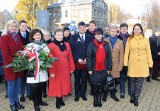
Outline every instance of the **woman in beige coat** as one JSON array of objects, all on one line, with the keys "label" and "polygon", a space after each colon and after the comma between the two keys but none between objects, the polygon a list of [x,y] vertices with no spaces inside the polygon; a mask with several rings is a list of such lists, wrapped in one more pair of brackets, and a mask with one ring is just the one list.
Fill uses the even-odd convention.
[{"label": "woman in beige coat", "polygon": [[131,98],[130,102],[133,103],[134,103],[135,106],[138,106],[138,97],[139,97],[141,92],[144,79],[144,78],[149,76],[149,67],[152,67],[153,64],[151,54],[150,46],[149,41],[148,39],[144,37],[143,29],[141,25],[141,24],[138,23],[134,25],[133,30],[131,35],[127,40],[125,51],[124,60],[124,66],[128,66],[128,75],[131,79]]},{"label": "woman in beige coat", "polygon": [[[123,63],[124,59],[123,60],[124,56],[124,48],[123,43],[119,38],[118,40],[117,33],[118,27],[116,25],[112,25],[110,28],[109,35],[110,36],[106,38],[105,41],[109,42],[110,47],[112,54],[112,68],[111,75],[114,76],[112,77],[116,79],[120,77],[120,71],[121,71],[123,67]],[[112,90],[114,91],[111,91],[111,97],[113,97],[112,95],[115,95],[115,92],[116,94],[116,89]],[[115,96],[114,97],[113,99],[116,101],[119,101],[119,99]]]}]

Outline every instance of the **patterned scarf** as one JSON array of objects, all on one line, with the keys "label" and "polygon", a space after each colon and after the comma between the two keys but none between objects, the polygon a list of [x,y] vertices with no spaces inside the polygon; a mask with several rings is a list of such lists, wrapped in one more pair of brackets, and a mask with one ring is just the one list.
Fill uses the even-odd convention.
[{"label": "patterned scarf", "polygon": [[124,46],[125,46],[128,36],[129,38],[129,33],[127,32],[126,34],[122,34],[120,31],[119,35],[122,37]]},{"label": "patterned scarf", "polygon": [[16,32],[10,32],[9,30],[8,34],[12,36],[12,37],[15,41],[17,44],[18,40],[18,36]]}]

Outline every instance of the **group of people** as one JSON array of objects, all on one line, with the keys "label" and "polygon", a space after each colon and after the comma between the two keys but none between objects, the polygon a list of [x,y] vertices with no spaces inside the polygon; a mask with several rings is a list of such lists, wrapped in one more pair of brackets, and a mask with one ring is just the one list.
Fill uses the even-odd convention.
[{"label": "group of people", "polygon": [[[18,25],[15,20],[8,21],[0,39],[0,46],[2,53],[3,63],[3,67],[11,63],[15,54],[22,49],[24,45],[28,48],[32,45],[34,47],[38,49],[42,44],[51,56],[58,58],[53,64],[52,62],[52,67],[47,70],[39,71],[36,77],[27,77],[25,76],[28,71],[20,72],[14,72],[12,68],[4,68],[5,78],[7,82],[7,92],[9,99],[11,111],[18,111],[18,109],[25,109],[20,103],[18,97],[20,93],[20,101],[23,102],[25,101],[25,86],[27,97],[31,100],[33,100],[34,106],[35,111],[40,111],[40,106],[47,106],[48,104],[42,100],[42,97],[52,96],[56,97],[56,108],[58,109],[65,105],[63,97],[71,94],[72,90],[72,86],[71,75],[74,74],[75,102],[78,102],[81,97],[83,101],[87,101],[86,91],[87,89],[87,82],[88,80],[91,88],[90,94],[93,95],[93,107],[102,107],[102,101],[105,102],[109,92],[113,100],[117,102],[120,101],[116,95],[117,90],[116,88],[118,83],[120,83],[120,98],[125,98],[125,82],[128,77],[128,93],[131,98],[130,102],[137,106],[138,106],[138,99],[140,95],[142,88],[144,79],[149,76],[149,69],[151,69],[153,64],[149,40],[145,38],[142,26],[138,23],[133,26],[133,30],[131,36],[128,32],[128,25],[125,23],[120,24],[119,33],[118,32],[118,28],[115,24],[106,28],[106,32],[104,33],[103,29],[99,27],[96,27],[96,21],[90,21],[87,30],[86,25],[83,21],[78,23],[78,33],[71,35],[68,27],[64,27],[63,30],[59,28],[54,31],[54,40],[51,40],[51,33],[45,30],[33,29],[29,32],[27,30],[27,22],[23,20],[19,22],[19,30]],[[106,90],[104,87],[105,80],[109,74],[113,76],[116,86],[111,90]],[[48,88],[48,94],[46,93]]]}]

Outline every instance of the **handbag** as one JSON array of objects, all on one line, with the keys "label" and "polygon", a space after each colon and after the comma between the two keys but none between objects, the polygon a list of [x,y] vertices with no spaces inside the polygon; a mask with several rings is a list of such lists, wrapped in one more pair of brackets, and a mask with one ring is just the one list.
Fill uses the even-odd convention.
[{"label": "handbag", "polygon": [[105,79],[104,86],[104,90],[108,91],[109,90],[110,91],[114,89],[115,87],[115,80],[111,74],[107,74],[106,81]]},{"label": "handbag", "polygon": [[28,70],[27,70],[25,74],[26,74],[26,77],[34,77],[34,71]]},{"label": "handbag", "polygon": [[90,84],[95,85],[103,85],[106,79],[107,75],[108,74],[106,70],[98,71],[93,70],[93,72],[91,76],[90,74],[89,80]]}]

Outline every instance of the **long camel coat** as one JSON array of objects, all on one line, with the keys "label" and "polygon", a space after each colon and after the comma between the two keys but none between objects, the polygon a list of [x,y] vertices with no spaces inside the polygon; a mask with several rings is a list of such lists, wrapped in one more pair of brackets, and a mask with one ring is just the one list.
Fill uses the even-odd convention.
[{"label": "long camel coat", "polygon": [[[106,37],[105,41],[109,42],[112,54],[112,69],[111,73],[114,78],[119,78],[120,76],[120,72],[122,70],[124,61],[124,49],[123,42],[119,39],[118,38],[113,48],[112,47],[111,43],[108,37],[107,39]],[[119,69],[120,71],[117,70]]]}]

